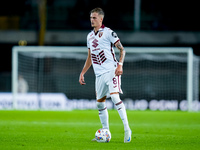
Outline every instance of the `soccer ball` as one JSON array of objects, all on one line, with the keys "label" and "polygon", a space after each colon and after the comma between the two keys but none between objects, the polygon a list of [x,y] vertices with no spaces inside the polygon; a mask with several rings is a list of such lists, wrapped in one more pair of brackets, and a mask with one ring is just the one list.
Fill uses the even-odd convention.
[{"label": "soccer ball", "polygon": [[100,128],[102,129],[98,129],[95,134],[96,141],[99,142],[103,142],[101,143],[106,142],[110,142],[111,138],[111,134],[109,130],[107,129],[106,129]]}]

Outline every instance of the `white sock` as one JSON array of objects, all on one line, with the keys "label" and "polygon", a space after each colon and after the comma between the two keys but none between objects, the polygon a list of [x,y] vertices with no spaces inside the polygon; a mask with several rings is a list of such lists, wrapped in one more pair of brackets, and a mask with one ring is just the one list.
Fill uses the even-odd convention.
[{"label": "white sock", "polygon": [[127,117],[126,110],[126,109],[123,103],[119,97],[119,94],[112,94],[111,96],[112,100],[114,103],[116,107],[122,121],[124,125],[124,130],[127,131],[125,130],[130,130],[130,129]]},{"label": "white sock", "polygon": [[99,113],[99,117],[102,125],[102,129],[103,128],[109,129],[108,117],[108,113],[107,108],[105,104],[105,102],[97,102],[97,106]]}]

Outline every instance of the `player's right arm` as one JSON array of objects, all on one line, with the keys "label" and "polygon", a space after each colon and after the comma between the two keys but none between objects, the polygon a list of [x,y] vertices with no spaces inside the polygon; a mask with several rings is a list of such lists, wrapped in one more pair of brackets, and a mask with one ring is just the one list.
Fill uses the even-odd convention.
[{"label": "player's right arm", "polygon": [[79,82],[81,85],[85,85],[86,84],[84,80],[84,75],[90,67],[92,64],[91,58],[90,49],[88,49],[88,54],[87,58],[85,62],[85,64],[83,68],[81,73],[80,74],[79,78]]}]

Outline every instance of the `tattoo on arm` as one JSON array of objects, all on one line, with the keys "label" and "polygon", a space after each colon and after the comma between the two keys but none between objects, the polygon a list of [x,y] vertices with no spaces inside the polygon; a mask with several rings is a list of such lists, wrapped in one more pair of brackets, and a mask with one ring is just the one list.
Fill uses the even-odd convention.
[{"label": "tattoo on arm", "polygon": [[116,44],[116,46],[119,50],[123,50],[123,47],[120,41],[119,40]]},{"label": "tattoo on arm", "polygon": [[119,54],[120,58],[119,56],[119,62],[122,62],[123,64],[125,56],[125,51],[120,41],[118,41],[115,45],[120,51],[120,56]]}]

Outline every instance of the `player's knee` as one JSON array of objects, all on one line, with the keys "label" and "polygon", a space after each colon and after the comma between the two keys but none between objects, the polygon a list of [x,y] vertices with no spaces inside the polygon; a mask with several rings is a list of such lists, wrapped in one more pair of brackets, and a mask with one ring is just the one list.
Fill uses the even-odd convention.
[{"label": "player's knee", "polygon": [[119,96],[119,94],[112,94],[110,95],[112,100],[114,104],[116,104],[120,102],[121,102],[121,100]]},{"label": "player's knee", "polygon": [[97,102],[96,104],[98,109],[101,110],[99,109],[104,109],[106,106],[105,102]]},{"label": "player's knee", "polygon": [[119,96],[119,94],[112,94],[111,97],[112,100],[115,105],[115,106],[117,109],[118,110],[124,109],[125,107]]}]

